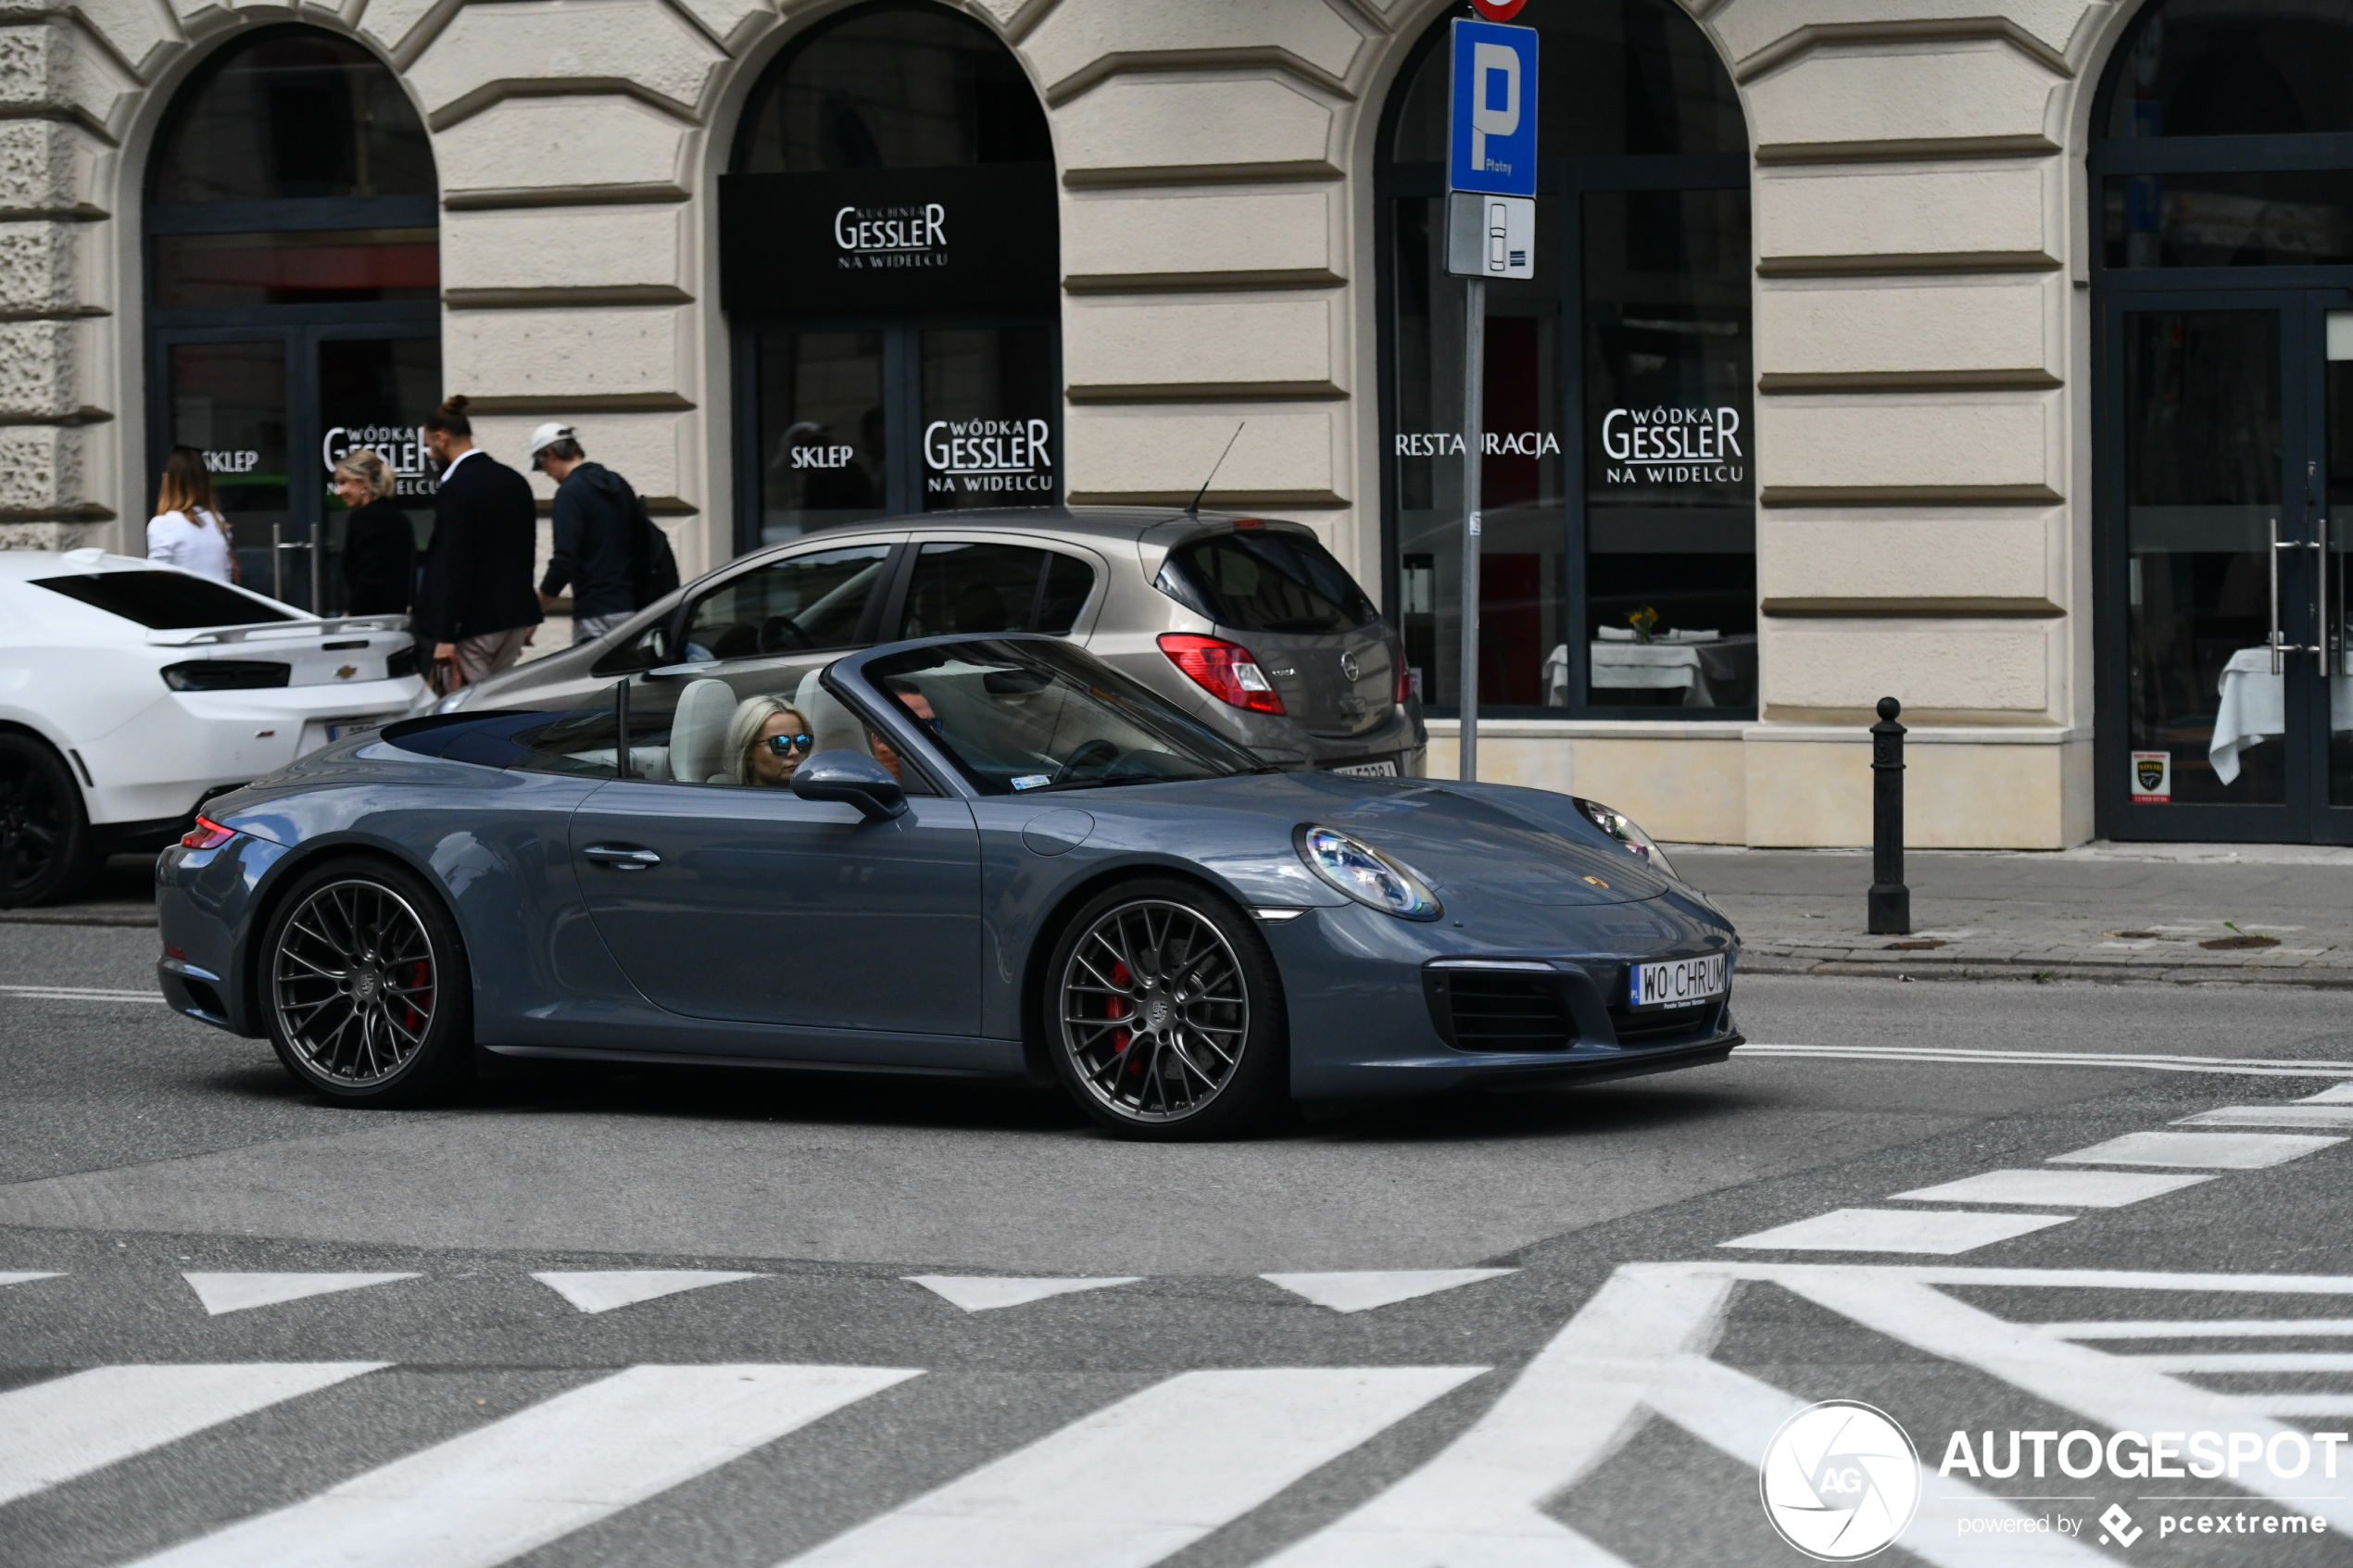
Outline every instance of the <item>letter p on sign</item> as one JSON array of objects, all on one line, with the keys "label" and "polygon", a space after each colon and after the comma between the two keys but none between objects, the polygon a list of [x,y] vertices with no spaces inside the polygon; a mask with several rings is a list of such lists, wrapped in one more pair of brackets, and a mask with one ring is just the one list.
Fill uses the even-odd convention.
[{"label": "letter p on sign", "polygon": [[1453,24],[1449,127],[1449,190],[1533,197],[1536,184],[1538,34],[1533,29],[1457,19]]}]

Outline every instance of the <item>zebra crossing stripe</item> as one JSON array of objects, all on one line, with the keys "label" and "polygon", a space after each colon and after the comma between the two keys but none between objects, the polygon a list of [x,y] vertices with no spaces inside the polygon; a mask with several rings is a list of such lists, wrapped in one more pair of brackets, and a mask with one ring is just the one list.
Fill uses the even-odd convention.
[{"label": "zebra crossing stripe", "polygon": [[797,1568],[1145,1568],[1181,1549],[1487,1369],[1477,1367],[1206,1370],[1172,1377],[1050,1435],[793,1560]]},{"label": "zebra crossing stripe", "polygon": [[513,1415],[353,1478],[314,1497],[142,1560],[143,1568],[308,1568],[330,1562],[339,1568],[490,1568],[699,1475],[848,1404],[919,1374],[913,1370],[832,1366],[724,1364],[635,1367],[539,1403]]},{"label": "zebra crossing stripe", "polygon": [[0,1505],[287,1399],[321,1389],[384,1366],[381,1361],[193,1365],[119,1365],[90,1370],[0,1394]]}]

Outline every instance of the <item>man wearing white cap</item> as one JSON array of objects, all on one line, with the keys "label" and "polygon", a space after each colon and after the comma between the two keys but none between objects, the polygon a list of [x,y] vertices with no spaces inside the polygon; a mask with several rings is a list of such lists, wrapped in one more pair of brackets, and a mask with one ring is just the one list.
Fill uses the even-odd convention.
[{"label": "man wearing white cap", "polygon": [[636,583],[640,571],[638,543],[640,504],[628,483],[602,465],[587,460],[573,428],[552,420],[533,431],[530,448],[532,466],[558,483],[553,512],[553,555],[538,589],[542,608],[550,608],[568,584],[572,590],[573,645],[598,638],[624,622],[639,607]]}]

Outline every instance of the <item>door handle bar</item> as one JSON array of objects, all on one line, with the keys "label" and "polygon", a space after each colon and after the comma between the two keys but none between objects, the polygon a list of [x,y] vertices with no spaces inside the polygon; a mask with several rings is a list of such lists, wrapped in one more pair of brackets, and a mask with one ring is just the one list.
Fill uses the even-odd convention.
[{"label": "door handle bar", "polygon": [[618,845],[600,845],[585,847],[582,853],[585,859],[621,871],[643,871],[661,864],[661,857],[654,851],[639,847]]},{"label": "door handle bar", "polygon": [[2307,541],[2280,540],[2278,519],[2274,517],[2269,520],[2271,549],[2269,553],[2270,627],[2269,634],[2270,671],[2274,677],[2283,673],[2283,655],[2308,650],[2305,646],[2286,643],[2281,620],[2279,551],[2319,546]]}]

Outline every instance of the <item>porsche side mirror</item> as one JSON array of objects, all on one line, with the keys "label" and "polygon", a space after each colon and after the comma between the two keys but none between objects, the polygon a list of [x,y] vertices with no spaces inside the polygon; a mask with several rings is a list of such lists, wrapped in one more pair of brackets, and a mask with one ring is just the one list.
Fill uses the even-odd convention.
[{"label": "porsche side mirror", "polygon": [[867,822],[889,821],[904,814],[908,809],[900,784],[879,761],[853,749],[837,749],[817,753],[806,759],[793,773],[790,787],[795,795],[802,799],[848,802],[857,808]]}]

